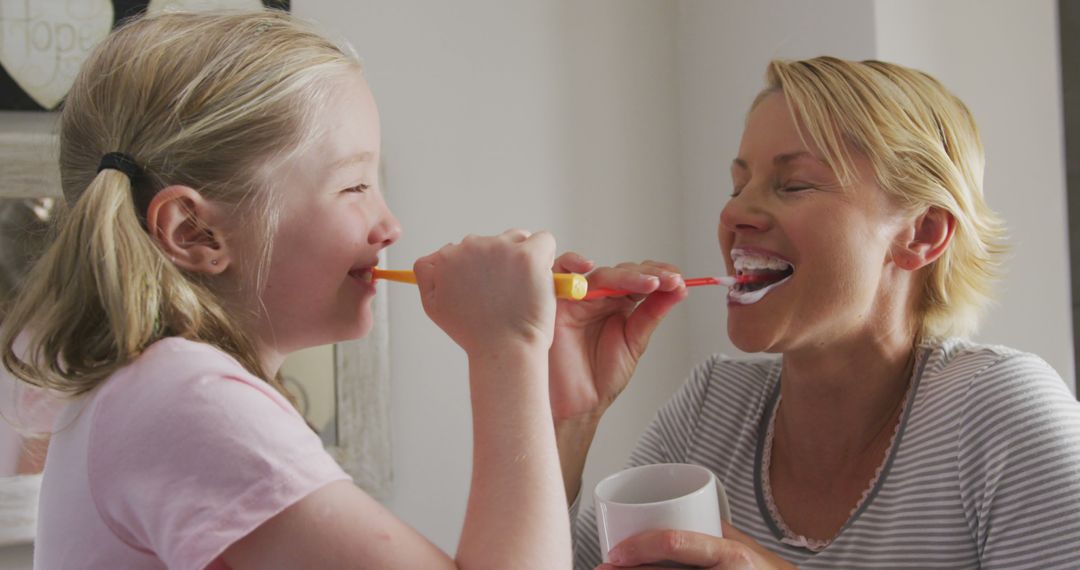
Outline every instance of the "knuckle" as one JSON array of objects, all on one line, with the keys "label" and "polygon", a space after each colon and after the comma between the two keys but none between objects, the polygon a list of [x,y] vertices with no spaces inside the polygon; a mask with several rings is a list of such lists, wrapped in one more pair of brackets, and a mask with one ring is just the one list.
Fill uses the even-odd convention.
[{"label": "knuckle", "polygon": [[660,541],[660,545],[661,549],[664,554],[673,554],[681,551],[685,544],[685,538],[681,532],[674,530],[666,530],[661,534]]}]

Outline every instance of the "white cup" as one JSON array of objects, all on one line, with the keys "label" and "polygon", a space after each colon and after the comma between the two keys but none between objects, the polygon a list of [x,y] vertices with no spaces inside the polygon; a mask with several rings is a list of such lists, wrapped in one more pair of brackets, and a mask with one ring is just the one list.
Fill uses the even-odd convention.
[{"label": "white cup", "polygon": [[647,465],[630,468],[611,475],[600,481],[594,489],[594,499],[600,547],[604,563],[609,561],[608,552],[625,539],[647,530],[671,529],[691,531],[722,537],[721,519],[730,523],[730,509],[724,487],[710,470],[698,465],[672,463]]}]

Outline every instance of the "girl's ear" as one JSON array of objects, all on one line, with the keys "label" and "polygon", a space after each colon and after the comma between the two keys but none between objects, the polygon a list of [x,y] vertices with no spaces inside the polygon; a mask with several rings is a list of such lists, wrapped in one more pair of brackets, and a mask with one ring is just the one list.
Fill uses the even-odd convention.
[{"label": "girl's ear", "polygon": [[896,265],[908,271],[915,271],[933,262],[943,254],[954,233],[956,221],[954,216],[947,211],[936,207],[930,207],[916,218],[893,247],[892,258]]},{"label": "girl's ear", "polygon": [[224,240],[224,233],[220,225],[224,219],[219,208],[191,187],[176,185],[165,188],[158,192],[150,202],[146,216],[147,229],[151,237],[176,266],[192,272],[214,275],[222,273],[231,262],[231,253]]}]

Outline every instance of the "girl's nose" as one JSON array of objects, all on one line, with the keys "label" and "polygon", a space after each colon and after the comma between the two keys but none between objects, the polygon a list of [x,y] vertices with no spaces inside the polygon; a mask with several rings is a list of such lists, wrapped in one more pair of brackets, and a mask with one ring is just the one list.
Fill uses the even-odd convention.
[{"label": "girl's nose", "polygon": [[402,230],[399,222],[389,208],[384,202],[383,207],[383,211],[378,223],[374,225],[369,236],[369,243],[373,244],[380,243],[385,247],[390,245],[398,240],[401,234]]}]

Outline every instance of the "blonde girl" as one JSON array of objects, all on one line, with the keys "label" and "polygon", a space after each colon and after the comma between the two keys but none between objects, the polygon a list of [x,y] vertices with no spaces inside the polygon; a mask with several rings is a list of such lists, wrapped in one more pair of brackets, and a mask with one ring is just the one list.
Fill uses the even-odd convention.
[{"label": "blonde girl", "polygon": [[[382,198],[377,177],[380,145],[379,116],[357,60],[284,13],[161,14],[127,23],[104,40],[84,64],[65,102],[60,123],[60,169],[68,209],[52,246],[32,271],[3,324],[3,362],[21,380],[65,394],[72,400],[57,421],[44,473],[34,566],[40,570],[86,568],[548,568],[569,566],[569,538],[547,392],[547,347],[551,344],[554,313],[551,272],[555,243],[549,234],[513,230],[495,237],[471,237],[419,260],[415,266],[426,313],[468,353],[475,439],[472,488],[457,556],[446,555],[351,483],[293,407],[275,377],[285,355],[298,349],[363,336],[371,326],[372,272],[380,251],[397,240],[401,228]],[[483,275],[493,293],[481,302],[468,275]],[[12,349],[20,331],[29,339],[25,351]]]}]

